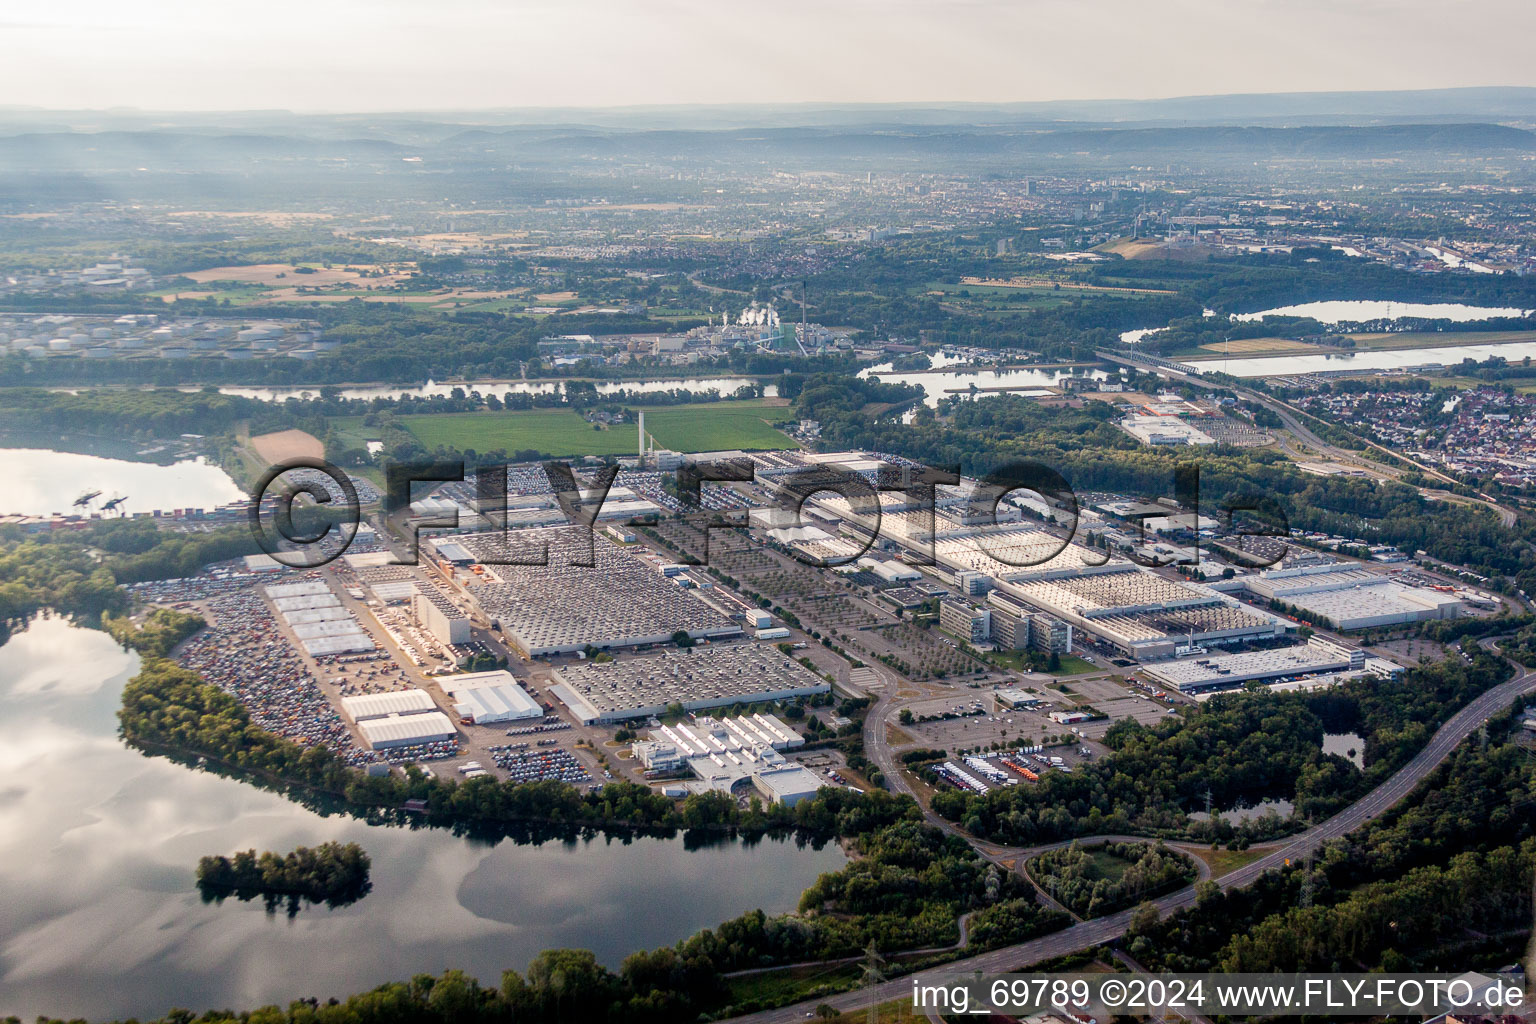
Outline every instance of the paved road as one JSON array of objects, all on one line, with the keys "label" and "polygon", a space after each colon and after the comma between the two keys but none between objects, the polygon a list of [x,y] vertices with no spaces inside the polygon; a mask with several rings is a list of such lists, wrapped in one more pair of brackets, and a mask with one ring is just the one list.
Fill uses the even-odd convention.
[{"label": "paved road", "polygon": [[[1116,361],[1146,371],[1153,371],[1203,389],[1228,389],[1262,405],[1274,412],[1296,437],[1336,461],[1359,464],[1386,477],[1397,478],[1400,470],[1367,459],[1357,451],[1338,448],[1319,437],[1298,418],[1303,411],[1268,395],[1237,385],[1209,381],[1197,374],[1185,374],[1168,368],[1140,362],[1132,357],[1117,354],[1100,353]],[[1516,525],[1517,513],[1484,494],[1473,499],[1430,488],[1419,488],[1425,496],[1441,498],[1451,497],[1459,501],[1481,503],[1494,511],[1505,528]],[[1461,482],[1443,472],[1356,434],[1357,439],[1370,448],[1407,463],[1429,477],[1454,486]]]},{"label": "paved road", "polygon": [[[1451,717],[1411,761],[1364,797],[1312,829],[1289,838],[1270,853],[1216,880],[1224,890],[1251,885],[1263,872],[1281,867],[1287,860],[1305,857],[1328,841],[1343,836],[1392,807],[1429,775],[1460,743],[1516,698],[1536,691],[1536,672],[1523,672],[1512,679],[1485,692]],[[1085,922],[1037,939],[953,962],[944,970],[1007,972],[1109,942],[1125,934],[1134,910],[1129,909],[1113,915]],[[868,1006],[870,993],[878,1003],[897,1000],[911,993],[911,979],[903,977],[877,986],[872,990],[860,990],[736,1018],[737,1024],[786,1024],[803,1020],[822,1001],[846,1013]],[[1193,885],[1154,901],[1162,915],[1188,906],[1196,899]]]}]

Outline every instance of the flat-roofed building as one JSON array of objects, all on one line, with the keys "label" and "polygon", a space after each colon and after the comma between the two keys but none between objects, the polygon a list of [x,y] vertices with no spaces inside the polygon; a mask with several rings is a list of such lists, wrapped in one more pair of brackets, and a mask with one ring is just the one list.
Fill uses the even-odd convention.
[{"label": "flat-roofed building", "polygon": [[813,797],[825,783],[809,769],[797,764],[787,764],[755,772],[752,777],[754,787],[772,803],[791,806]]},{"label": "flat-roofed building", "polygon": [[[460,534],[457,540],[494,569],[493,575],[466,581],[466,590],[487,618],[498,624],[514,645],[529,657],[668,642],[680,630],[696,640],[741,635],[741,626],[637,557],[598,534],[571,527],[520,531],[511,550],[501,534]],[[540,564],[506,564],[518,560]]]},{"label": "flat-roofed building", "polygon": [[510,672],[503,670],[440,677],[438,681],[441,688],[454,700],[454,710],[464,720],[477,724],[486,724],[543,717],[544,708],[520,686]]},{"label": "flat-roofed building", "polygon": [[948,632],[973,645],[984,645],[990,643],[992,628],[990,609],[974,607],[965,602],[956,600],[941,600],[939,612],[940,626]]},{"label": "flat-roofed building", "polygon": [[1041,698],[1026,691],[1016,688],[1003,688],[993,692],[998,705],[1011,710],[1035,708],[1043,704]]},{"label": "flat-roofed building", "polygon": [[1349,648],[1325,638],[1314,637],[1307,644],[1269,650],[1169,661],[1146,667],[1143,672],[1153,680],[1188,694],[1235,688],[1248,681],[1272,682],[1291,681],[1312,676],[1350,672],[1363,672],[1367,667],[1368,655],[1364,650]]},{"label": "flat-roofed building", "polygon": [[424,713],[372,718],[358,723],[359,730],[370,747],[375,750],[381,750],[439,742],[453,738],[458,734],[450,719],[439,710]]},{"label": "flat-roofed building", "polygon": [[416,688],[341,697],[342,711],[355,722],[360,723],[372,719],[388,717],[392,715],[406,715],[437,711],[439,706],[426,691]]},{"label": "flat-roofed building", "polygon": [[1394,578],[1346,563],[1324,563],[1269,571],[1243,578],[1244,589],[1257,597],[1294,607],[1341,630],[1348,630],[1458,617],[1466,607],[1454,594],[1423,587],[1405,585]]},{"label": "flat-roofed building", "polygon": [[419,589],[411,597],[412,614],[417,623],[428,630],[441,644],[465,644],[471,639],[471,623],[465,613],[433,587]]},{"label": "flat-roofed building", "polygon": [[829,693],[830,683],[768,645],[738,644],[694,649],[690,652],[666,650],[644,657],[602,664],[584,663],[559,668],[553,673],[558,683],[550,690],[583,724],[605,724],[662,714],[671,703],[690,711]]},{"label": "flat-roofed building", "polygon": [[1029,617],[1029,649],[1062,655],[1071,653],[1073,639],[1072,626],[1056,617],[1037,612]]},{"label": "flat-roofed building", "polygon": [[702,717],[691,723],[679,723],[651,729],[647,739],[633,744],[634,753],[648,771],[661,772],[689,769],[699,781],[691,787],[696,791],[709,790],[727,792],[747,782],[771,802],[791,805],[814,794],[824,783],[801,765],[786,761],[781,751],[804,745],[804,739],[785,722],[772,716],[757,714],[732,718]]},{"label": "flat-roofed building", "polygon": [[1006,651],[1027,649],[1029,640],[1029,630],[1028,615],[1019,616],[999,608],[992,608],[990,641],[995,648]]}]

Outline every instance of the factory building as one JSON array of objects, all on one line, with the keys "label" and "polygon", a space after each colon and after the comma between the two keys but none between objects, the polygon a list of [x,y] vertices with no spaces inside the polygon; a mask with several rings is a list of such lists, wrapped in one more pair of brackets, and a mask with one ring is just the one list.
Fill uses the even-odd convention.
[{"label": "factory building", "polygon": [[648,740],[633,743],[634,754],[648,770],[667,771],[683,767],[690,757],[738,755],[766,748],[779,751],[804,746],[804,739],[782,720],[761,713],[748,716],[717,719],[702,717],[693,722],[662,726],[650,731]]},{"label": "factory building", "polygon": [[[988,605],[994,612],[993,632],[1002,634],[999,644],[1016,650],[1028,646],[1067,654],[1075,631],[1084,631],[1137,660],[1171,658],[1182,643],[1228,644],[1285,634],[1286,622],[1250,608],[1209,588],[1171,580],[1082,544],[1070,542],[1057,531],[1034,525],[992,523],[988,514],[978,521],[963,508],[940,508],[932,514],[894,506],[907,496],[887,492],[879,494],[883,513],[877,524],[871,510],[841,497],[811,499],[817,507],[841,519],[846,528],[902,545],[925,557],[929,545],[938,570],[955,578],[958,586],[970,596],[989,579]],[[1035,501],[1029,507],[1040,515],[1056,515],[1052,507]],[[825,461],[843,465],[853,461],[845,454]],[[1015,621],[996,624],[999,610]],[[962,488],[946,488],[956,499],[962,501]],[[1167,515],[1171,511],[1161,506],[1145,506]],[[1045,615],[1039,624],[1024,616]],[[959,612],[951,612],[951,621],[959,625]]]},{"label": "factory building", "polygon": [[1283,635],[1286,627],[1281,620],[1247,608],[1209,588],[1170,580],[1132,565],[1121,565],[1113,571],[1081,575],[1064,575],[1003,584],[998,589],[1076,629],[1086,631],[1136,659],[1145,661],[1173,657],[1181,642],[1218,644]]},{"label": "factory building", "polygon": [[457,734],[453,724],[428,693],[418,688],[342,697],[342,712],[354,722],[368,745],[375,750],[418,745],[452,738]]},{"label": "factory building", "polygon": [[408,689],[341,697],[342,710],[351,720],[357,723],[373,719],[437,711],[438,705],[427,692],[421,689]]},{"label": "factory building", "polygon": [[456,645],[467,643],[471,638],[471,624],[465,613],[434,588],[420,589],[410,597],[413,618],[421,626],[429,631],[439,643]]},{"label": "factory building", "polygon": [[269,585],[264,589],[275,610],[307,653],[315,658],[374,650],[377,644],[351,612],[342,606],[337,596],[323,580],[308,580],[294,583]]},{"label": "factory building", "polygon": [[464,723],[481,725],[543,717],[544,708],[516,683],[515,677],[507,670],[486,671],[442,677],[438,682],[444,692],[454,701],[453,709]]},{"label": "factory building", "polygon": [[770,802],[791,806],[814,795],[823,782],[805,767],[787,761],[780,752],[804,745],[804,739],[781,720],[764,714],[723,719],[701,718],[690,724],[680,723],[651,730],[648,739],[633,744],[634,753],[649,772],[689,770],[700,780],[688,788],[696,792],[711,791],[729,792],[747,782]]},{"label": "factory building", "polygon": [[603,664],[583,663],[555,670],[556,685],[550,691],[584,724],[608,724],[664,713],[669,704],[677,704],[690,711],[793,698],[829,692],[828,682],[771,647],[741,644],[693,649],[689,651],[667,650],[646,657]]},{"label": "factory building", "polygon": [[886,583],[898,583],[922,579],[922,572],[900,562],[865,557],[858,560],[858,564],[872,573]]},{"label": "factory building", "polygon": [[1455,595],[1424,587],[1407,586],[1392,578],[1344,563],[1325,563],[1269,571],[1243,579],[1245,589],[1256,597],[1293,606],[1343,631],[1458,617],[1465,607]]},{"label": "factory building", "polygon": [[1249,681],[1273,683],[1323,676],[1341,677],[1361,674],[1394,675],[1402,669],[1394,663],[1371,657],[1363,650],[1348,647],[1323,637],[1312,637],[1307,644],[1291,647],[1202,658],[1186,658],[1146,667],[1143,672],[1153,681],[1188,694],[1235,688]]},{"label": "factory building", "polygon": [[[526,657],[581,651],[589,647],[603,649],[666,643],[679,630],[698,640],[741,635],[741,626],[693,594],[675,580],[602,537],[574,527],[520,531],[514,550],[501,533],[459,534],[455,540],[495,570],[465,581],[466,592],[481,610]],[[536,551],[547,554],[539,565],[507,564]]]},{"label": "factory building", "polygon": [[440,711],[369,719],[357,723],[359,730],[370,747],[375,750],[386,750],[391,748],[413,746],[451,739],[456,736],[456,731],[450,719]]}]

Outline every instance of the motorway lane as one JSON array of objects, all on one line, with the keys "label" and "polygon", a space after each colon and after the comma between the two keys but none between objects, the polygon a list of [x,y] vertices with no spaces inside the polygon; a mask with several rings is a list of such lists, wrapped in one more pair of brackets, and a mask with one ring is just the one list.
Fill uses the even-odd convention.
[{"label": "motorway lane", "polygon": [[[1536,692],[1536,672],[1525,672],[1477,697],[1448,720],[1409,763],[1357,802],[1313,828],[1289,839],[1269,854],[1217,880],[1224,889],[1239,888],[1252,884],[1264,871],[1281,867],[1289,859],[1302,858],[1329,840],[1338,838],[1385,812],[1413,790],[1469,735],[1519,696]],[[1135,908],[1097,919],[1091,920],[1030,941],[955,961],[941,969],[1003,973],[1105,943],[1124,935]],[[803,1020],[823,1001],[845,1013],[867,1007],[871,992],[878,1003],[901,999],[911,992],[911,977],[902,977],[877,986],[731,1019],[738,1024],[786,1024]],[[1161,915],[1192,905],[1196,899],[1193,885],[1154,901]]]},{"label": "motorway lane", "polygon": [[[1396,478],[1399,472],[1392,467],[1371,461],[1358,452],[1339,448],[1323,440],[1297,418],[1303,411],[1280,400],[1238,385],[1219,383],[1203,379],[1199,374],[1192,375],[1135,361],[1130,357],[1117,356],[1115,360],[1145,371],[1154,371],[1197,387],[1208,389],[1226,388],[1266,407],[1279,416],[1286,428],[1302,441],[1312,446],[1325,456],[1340,462],[1358,464],[1387,478]],[[1452,486],[1460,482],[1441,471],[1363,437],[1356,436],[1362,443],[1393,458],[1407,463],[1425,475]],[[1462,498],[1467,501],[1481,503],[1494,511],[1505,528],[1514,526],[1518,518],[1515,511],[1500,504],[1483,493],[1476,498]],[[1446,493],[1428,488],[1418,488],[1423,495],[1430,496]]]}]

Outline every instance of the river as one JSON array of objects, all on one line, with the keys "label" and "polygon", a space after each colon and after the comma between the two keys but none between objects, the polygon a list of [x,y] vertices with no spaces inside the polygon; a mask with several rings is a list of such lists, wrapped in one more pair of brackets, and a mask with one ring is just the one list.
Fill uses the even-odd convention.
[{"label": "river", "polygon": [[[173,1007],[242,1007],[345,995],[388,981],[457,966],[492,984],[506,967],[520,970],[545,947],[589,947],[611,968],[634,950],[665,945],[751,909],[787,911],[816,876],[846,863],[835,843],[817,849],[788,840],[730,841],[689,851],[681,838],[485,846],[440,831],[371,826],[347,817],[326,817],[254,786],[137,753],[115,735],[121,687],[138,663],[104,634],[44,616],[0,648],[0,821],[0,1015],[159,1016]],[[373,892],[349,908],[305,908],[293,919],[267,915],[259,902],[204,905],[194,889],[193,869],[200,856],[250,848],[284,851],[329,840],[359,842],[373,859]]]},{"label": "river", "polygon": [[[349,399],[450,397],[455,389],[500,397],[508,393],[533,395],[554,393],[565,381],[559,380],[509,381],[487,380],[441,382],[429,381],[421,385],[370,385],[340,386],[337,390],[340,397]],[[739,376],[723,377],[684,377],[648,380],[602,380],[593,382],[598,393],[606,395],[624,391],[646,393],[682,390],[699,393],[714,390],[727,397],[744,386],[762,384],[757,379]],[[220,393],[270,401],[282,401],[288,398],[319,397],[321,385],[279,387],[220,387]],[[762,386],[764,397],[778,397],[777,386],[770,383]]]}]

